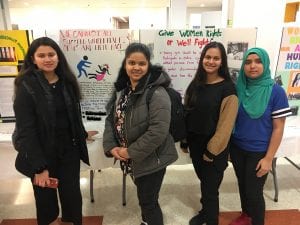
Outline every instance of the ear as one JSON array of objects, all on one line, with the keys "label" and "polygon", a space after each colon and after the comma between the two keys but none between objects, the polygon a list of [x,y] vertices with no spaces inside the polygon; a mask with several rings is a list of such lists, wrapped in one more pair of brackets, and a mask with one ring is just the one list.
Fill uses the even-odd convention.
[{"label": "ear", "polygon": [[35,60],[33,56],[31,56],[31,61],[32,59],[33,64],[36,64]]}]

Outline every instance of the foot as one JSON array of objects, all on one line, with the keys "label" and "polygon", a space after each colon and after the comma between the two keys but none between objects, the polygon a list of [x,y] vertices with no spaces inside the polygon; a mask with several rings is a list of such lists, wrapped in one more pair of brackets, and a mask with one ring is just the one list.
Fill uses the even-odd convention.
[{"label": "foot", "polygon": [[247,214],[242,212],[240,216],[233,220],[229,225],[252,225],[252,220]]},{"label": "foot", "polygon": [[199,213],[190,219],[189,224],[190,225],[201,225],[205,223],[205,219],[203,214],[200,210]]}]

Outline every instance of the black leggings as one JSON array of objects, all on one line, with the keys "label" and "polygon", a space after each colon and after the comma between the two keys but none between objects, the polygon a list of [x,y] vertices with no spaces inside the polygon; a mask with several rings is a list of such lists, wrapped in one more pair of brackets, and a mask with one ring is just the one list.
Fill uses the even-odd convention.
[{"label": "black leggings", "polygon": [[[78,149],[73,149],[65,154],[63,158],[48,161],[49,173],[49,177],[56,177],[59,179],[58,192],[61,205],[62,217],[62,221],[67,222],[73,222],[74,225],[82,225],[82,198],[80,188],[80,158]],[[38,225],[47,225],[52,222],[58,217],[59,213],[59,209],[58,198],[56,189],[48,188],[44,188],[33,185],[35,199],[36,203],[37,217]]]},{"label": "black leggings", "polygon": [[252,225],[264,225],[265,211],[265,202],[263,194],[263,190],[265,182],[267,178],[268,173],[262,177],[256,177],[256,167],[260,159],[264,157],[266,153],[264,152],[254,152],[246,151],[241,149],[235,145],[231,144],[230,153],[231,158],[232,162],[238,181],[239,191],[241,203],[242,211],[252,218]]}]

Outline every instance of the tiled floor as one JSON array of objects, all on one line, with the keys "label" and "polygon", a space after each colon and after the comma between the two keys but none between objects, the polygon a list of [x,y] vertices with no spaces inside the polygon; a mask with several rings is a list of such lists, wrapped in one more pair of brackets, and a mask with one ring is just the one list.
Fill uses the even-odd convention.
[{"label": "tiled floor", "polygon": [[[84,169],[81,173],[81,186],[83,198],[83,214],[87,216],[91,216],[104,215],[103,225],[136,225],[140,224],[140,213],[137,201],[135,187],[129,177],[127,177],[127,206],[122,206],[122,174],[119,168],[107,168],[99,172],[95,171],[94,186],[94,193],[95,201],[93,204],[90,200],[89,171]],[[16,153],[9,141],[9,134],[5,135],[12,128],[7,126],[7,131],[2,129],[0,135],[0,221],[5,218],[35,218],[35,213],[34,200],[30,181],[19,174],[15,171],[14,164]],[[188,220],[200,209],[199,194],[199,182],[195,175],[191,164],[185,165],[175,165],[169,166],[165,178],[160,195],[160,202],[164,215],[165,225],[183,225],[188,224]],[[272,175],[270,173],[265,186],[266,209],[300,209],[300,171],[283,158],[277,159],[277,172],[279,187],[279,201],[274,203],[274,188]],[[225,173],[224,179],[220,189],[220,211],[236,211],[240,210],[239,200],[236,179],[231,165],[230,164]],[[290,158],[300,166],[300,156]],[[184,161],[186,156],[180,155],[180,160]],[[273,224],[276,225],[284,225],[282,224]]]},{"label": "tiled floor", "polygon": [[[82,171],[81,176],[81,183],[83,198],[83,211],[84,215],[104,215],[104,225],[130,225],[139,224],[140,218],[139,208],[137,202],[135,188],[130,178],[127,178],[127,206],[122,206],[121,190],[122,184],[122,176],[121,171],[117,168],[109,168],[95,173],[94,186],[95,203],[90,203],[89,180],[89,171]],[[164,215],[166,225],[183,225],[188,223],[188,219],[200,208],[198,187],[199,185],[191,165],[173,165],[168,168],[160,196],[160,200]],[[14,158],[16,153],[12,148],[10,142],[0,142],[0,216],[0,220],[4,218],[31,218],[35,217],[34,201],[30,181],[17,173],[14,168]],[[280,189],[278,202],[273,201],[274,193],[273,180],[269,175],[265,188],[266,209],[300,209],[300,171],[290,165],[285,159],[279,158],[277,167],[278,179]],[[235,211],[239,210],[239,201],[235,177],[231,165],[226,171],[220,191],[220,211]],[[300,158],[298,157],[291,158],[299,164]]]}]

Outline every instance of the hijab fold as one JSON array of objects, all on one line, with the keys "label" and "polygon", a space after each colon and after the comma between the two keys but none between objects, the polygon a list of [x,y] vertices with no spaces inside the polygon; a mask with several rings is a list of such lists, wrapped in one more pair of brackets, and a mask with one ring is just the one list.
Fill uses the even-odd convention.
[{"label": "hijab fold", "polygon": [[[244,55],[243,60],[239,74],[237,82],[237,92],[239,100],[239,104],[242,104],[246,112],[250,117],[250,118],[255,119],[261,117],[264,113],[266,109],[270,99],[274,82],[275,81],[271,78],[270,65],[270,61],[268,53],[264,49],[255,47],[248,50]],[[253,53],[258,55],[263,65],[263,72],[260,77],[254,78],[249,78],[245,75],[244,68],[245,63],[248,56]]]}]

